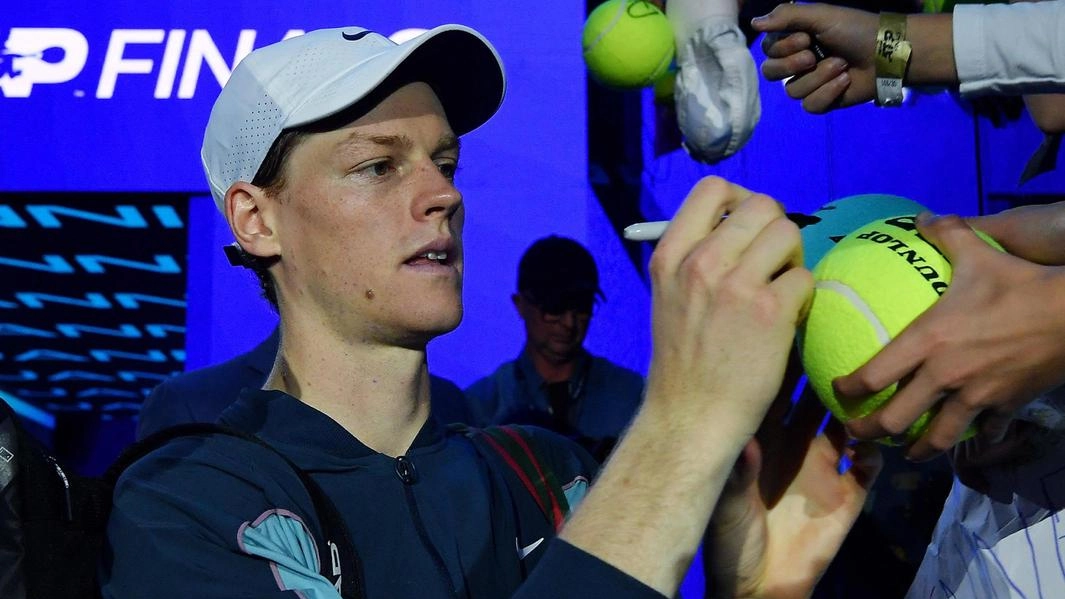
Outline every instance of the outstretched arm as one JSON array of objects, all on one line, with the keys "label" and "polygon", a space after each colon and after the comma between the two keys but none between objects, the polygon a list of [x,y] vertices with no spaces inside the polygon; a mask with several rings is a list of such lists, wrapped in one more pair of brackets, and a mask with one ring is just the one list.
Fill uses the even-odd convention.
[{"label": "outstretched arm", "polygon": [[[959,86],[963,93],[1039,93],[1062,91],[1065,86],[1058,43],[1061,25],[1065,24],[1065,6],[1052,2],[1047,6],[1023,7],[964,5],[958,14],[906,14],[906,40],[913,46],[904,81],[909,86]],[[867,102],[875,98],[875,63],[879,14],[830,4],[805,4],[780,3],[767,15],[751,20],[754,31],[767,34],[761,44],[766,57],[760,69],[768,80],[787,80],[786,91],[790,97],[801,100],[806,111],[816,114]],[[1059,130],[1064,121],[1058,117],[1056,101],[1038,98],[1028,106],[1041,130]],[[829,58],[816,62],[812,46],[815,39]]]},{"label": "outstretched arm", "polygon": [[563,539],[669,596],[674,595],[697,549],[713,508],[738,455],[757,430],[780,385],[800,314],[812,291],[811,274],[803,268],[799,233],[774,200],[715,178],[703,179],[688,196],[656,248],[650,264],[653,287],[653,351],[644,403],[585,499],[561,533]]},{"label": "outstretched arm", "polygon": [[972,227],[984,232],[1000,243],[1010,254],[1038,264],[1053,266],[1065,266],[1065,201],[1050,204],[1018,206],[992,215],[966,218],[966,222]]},{"label": "outstretched arm", "polygon": [[[1047,134],[1065,133],[1065,94],[1028,94],[1023,98],[1028,111],[1033,121],[1040,130]],[[1046,0],[1010,0],[1011,4],[1019,2],[1038,2]]]},{"label": "outstretched arm", "polygon": [[1065,94],[1028,94],[1023,97],[1027,109],[1033,121],[1042,132],[1049,134],[1061,133],[1065,132]]},{"label": "outstretched arm", "polygon": [[[751,24],[758,31],[769,34],[763,39],[762,47],[767,58],[761,66],[763,75],[770,80],[789,79],[785,89],[790,97],[802,100],[804,109],[812,113],[822,113],[835,109],[868,102],[875,97],[875,54],[879,17],[877,13],[826,4],[797,4],[784,3],[765,16],[754,19]],[[908,85],[957,85],[958,79],[953,50],[952,15],[907,15],[907,38],[913,48],[905,80]],[[821,45],[829,58],[817,63],[810,48],[813,38]]]},{"label": "outstretched arm", "polygon": [[[1017,5],[959,5],[952,14],[910,14],[906,16],[906,37],[913,48],[904,80],[910,86],[936,85],[957,86],[963,94],[1014,94],[1059,92],[1065,90],[1065,77],[1060,54],[1060,32],[1065,23],[1065,5],[1060,2],[1025,3]],[[767,59],[762,66],[763,75],[770,80],[788,79],[787,94],[802,101],[806,111],[819,113],[872,100],[875,92],[875,58],[879,14],[822,4],[799,5],[781,4],[768,15],[751,21],[755,30],[769,34],[762,43]],[[816,39],[831,58],[816,64],[810,49],[811,39]]]}]

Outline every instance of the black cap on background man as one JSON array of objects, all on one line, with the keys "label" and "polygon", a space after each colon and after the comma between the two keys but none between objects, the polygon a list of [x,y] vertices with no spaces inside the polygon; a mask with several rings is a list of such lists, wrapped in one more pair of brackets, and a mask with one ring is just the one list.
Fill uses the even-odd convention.
[{"label": "black cap on background man", "polygon": [[599,285],[597,267],[592,256],[585,247],[575,240],[555,235],[538,239],[525,251],[518,265],[518,291],[547,314],[558,314],[572,309],[582,312],[590,312],[597,299],[606,299]]}]

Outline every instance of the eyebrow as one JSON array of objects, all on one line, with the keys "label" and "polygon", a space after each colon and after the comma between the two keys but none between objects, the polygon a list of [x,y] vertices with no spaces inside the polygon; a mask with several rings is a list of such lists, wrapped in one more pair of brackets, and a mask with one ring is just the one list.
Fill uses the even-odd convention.
[{"label": "eyebrow", "polygon": [[[349,146],[354,146],[365,143],[408,150],[414,146],[413,140],[408,135],[366,135],[355,131],[338,143],[338,148]],[[458,137],[452,133],[444,133],[437,141],[432,151],[432,155],[451,150],[460,151],[460,142]]]}]

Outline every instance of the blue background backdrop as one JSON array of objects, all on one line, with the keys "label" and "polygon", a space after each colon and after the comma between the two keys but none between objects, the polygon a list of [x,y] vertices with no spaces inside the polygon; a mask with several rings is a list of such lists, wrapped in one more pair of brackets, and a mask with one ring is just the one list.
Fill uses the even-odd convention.
[{"label": "blue background backdrop", "polygon": [[[462,169],[457,180],[467,202],[465,320],[459,328],[430,345],[430,369],[464,386],[518,353],[523,339],[521,324],[509,300],[519,254],[534,240],[551,232],[575,237],[596,255],[607,300],[596,314],[587,343],[590,350],[643,372],[649,356],[649,297],[643,266],[646,250],[620,241],[617,213],[638,213],[647,218],[669,218],[698,177],[715,173],[782,200],[789,211],[810,212],[830,200],[853,194],[878,192],[907,196],[939,212],[979,214],[1021,203],[1060,200],[1065,178],[1059,170],[1020,186],[1017,181],[1024,163],[1042,138],[1024,114],[999,127],[947,93],[911,93],[904,107],[894,110],[864,106],[824,116],[809,116],[774,83],[760,81],[764,115],[750,142],[739,154],[717,166],[698,165],[679,149],[656,155],[656,143],[669,133],[656,125],[658,112],[650,92],[606,93],[587,83],[578,40],[586,11],[583,1],[555,0],[518,4],[485,0],[412,0],[294,3],[277,0],[173,0],[168,2],[7,2],[0,11],[0,44],[15,39],[38,39],[40,48],[8,48],[0,79],[12,91],[12,66],[29,78],[78,58],[76,50],[34,58],[16,57],[52,47],[54,39],[84,39],[85,63],[69,81],[34,84],[27,98],[0,90],[0,193],[105,191],[142,193],[183,192],[191,196],[188,218],[186,369],[219,362],[251,348],[267,335],[275,321],[250,273],[228,266],[220,249],[232,239],[211,201],[197,156],[211,104],[240,50],[273,42],[294,31],[355,24],[387,33],[456,21],[477,28],[496,44],[508,72],[508,94],[497,117],[464,139]],[[591,122],[606,119],[624,145],[620,164],[596,164],[589,139]],[[30,273],[0,268],[0,301],[30,283]],[[133,416],[125,421],[102,425],[93,438],[128,440]],[[614,197],[593,184],[607,178],[636,190],[635,198]],[[604,94],[619,117],[597,113],[603,104],[589,102],[589,94]],[[11,367],[0,330],[0,368]],[[14,33],[23,28],[70,29],[66,32]],[[4,253],[4,228],[0,224],[0,254]],[[123,37],[141,43],[116,44]]]},{"label": "blue background backdrop", "polygon": [[[519,351],[521,325],[509,302],[517,259],[531,240],[554,231],[585,241],[599,260],[608,301],[594,320],[588,347],[641,371],[647,365],[648,295],[640,265],[629,259],[604,211],[588,181],[587,87],[578,38],[586,9],[578,2],[556,0],[519,7],[485,0],[396,1],[385,10],[377,2],[315,3],[294,11],[287,2],[181,1],[160,4],[135,2],[62,2],[10,3],[0,17],[0,37],[18,28],[62,28],[78,31],[89,46],[84,66],[70,82],[35,84],[28,98],[0,97],[3,149],[0,159],[0,191],[176,191],[207,194],[197,152],[210,106],[243,40],[245,49],[273,42],[294,31],[350,23],[388,32],[460,21],[481,30],[497,45],[509,75],[508,95],[498,116],[466,139],[459,182],[469,206],[466,318],[458,330],[432,343],[431,368],[463,385]],[[1026,116],[1001,129],[975,117],[947,93],[913,94],[904,109],[884,111],[869,105],[820,117],[806,114],[776,84],[762,81],[763,117],[750,143],[736,156],[715,167],[697,164],[679,150],[655,157],[655,109],[649,93],[636,92],[638,111],[616,127],[636,129],[643,144],[633,174],[641,183],[640,209],[648,217],[668,217],[698,177],[717,173],[782,200],[790,210],[809,211],[831,199],[856,193],[879,192],[908,196],[940,212],[979,213],[993,197],[1061,191],[1061,173],[1046,175],[1020,189],[1016,182],[1024,161],[1040,139]],[[272,327],[273,315],[257,297],[250,275],[227,267],[218,248],[230,240],[222,220],[204,198],[194,198],[190,211],[188,368],[217,362],[252,346]],[[97,98],[102,74],[117,70],[144,71],[116,75],[110,98]],[[121,37],[152,42],[118,44]]]}]

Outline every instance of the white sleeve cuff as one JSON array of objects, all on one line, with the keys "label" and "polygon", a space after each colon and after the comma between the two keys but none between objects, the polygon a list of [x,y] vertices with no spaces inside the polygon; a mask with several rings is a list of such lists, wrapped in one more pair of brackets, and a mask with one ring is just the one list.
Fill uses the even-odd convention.
[{"label": "white sleeve cuff", "polygon": [[974,82],[985,80],[988,69],[986,60],[985,21],[986,13],[984,5],[956,5],[953,14],[953,49],[960,86],[960,91],[964,94],[969,92],[966,87],[972,87]]},{"label": "white sleeve cuff", "polygon": [[1029,2],[984,5],[974,4],[956,5],[953,15],[954,52],[961,92],[966,95],[999,94],[1008,95],[1065,91],[1065,10],[1065,2],[1059,0],[1047,2]]}]

